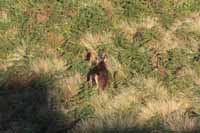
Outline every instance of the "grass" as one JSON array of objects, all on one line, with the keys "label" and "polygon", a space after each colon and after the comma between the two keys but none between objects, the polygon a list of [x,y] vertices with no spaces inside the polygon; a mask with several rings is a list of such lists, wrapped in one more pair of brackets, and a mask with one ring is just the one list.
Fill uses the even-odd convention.
[{"label": "grass", "polygon": [[[198,0],[120,0],[65,0],[49,1],[27,0],[23,1],[15,0],[2,0],[0,3],[0,132],[33,133],[45,133],[50,132],[54,133],[67,132],[107,132],[111,131],[118,132],[200,132],[200,108],[199,104],[200,96],[200,47],[199,43],[200,37],[200,9]],[[110,80],[108,89],[99,95],[96,87],[86,81],[87,74],[98,52],[102,52],[106,53],[107,57],[105,61],[109,71]],[[85,59],[86,54],[89,50],[92,54],[92,61],[88,63]]]}]

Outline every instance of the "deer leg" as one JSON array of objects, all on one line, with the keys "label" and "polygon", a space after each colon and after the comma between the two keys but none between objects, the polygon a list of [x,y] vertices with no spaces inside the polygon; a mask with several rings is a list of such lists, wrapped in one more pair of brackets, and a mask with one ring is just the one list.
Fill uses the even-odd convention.
[{"label": "deer leg", "polygon": [[96,82],[94,74],[92,77],[92,85],[96,85]]},{"label": "deer leg", "polygon": [[101,89],[99,85],[99,81],[98,77],[99,79],[98,75],[95,75],[95,81],[97,85],[98,94],[102,93],[101,92]]}]

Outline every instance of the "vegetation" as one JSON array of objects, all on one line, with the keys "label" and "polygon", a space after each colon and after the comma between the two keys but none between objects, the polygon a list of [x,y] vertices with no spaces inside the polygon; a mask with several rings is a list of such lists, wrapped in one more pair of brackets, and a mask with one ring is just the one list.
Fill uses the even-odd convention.
[{"label": "vegetation", "polygon": [[[111,131],[122,132],[200,132],[200,43],[200,0],[42,0],[0,0],[0,132],[5,133],[39,133],[82,132],[107,132]],[[90,63],[85,60],[87,50],[95,52],[103,51],[107,56],[106,62],[111,78],[109,86],[106,91],[98,95],[97,88],[86,81],[86,76],[88,71],[92,67]]]}]

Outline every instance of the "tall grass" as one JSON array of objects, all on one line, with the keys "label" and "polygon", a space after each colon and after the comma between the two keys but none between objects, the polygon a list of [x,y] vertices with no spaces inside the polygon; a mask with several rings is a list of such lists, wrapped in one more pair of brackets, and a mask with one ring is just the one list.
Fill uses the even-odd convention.
[{"label": "tall grass", "polygon": [[[111,131],[118,132],[200,132],[200,108],[199,106],[200,94],[199,88],[200,84],[199,76],[200,78],[200,47],[199,43],[200,37],[200,9],[198,0],[82,0],[65,0],[49,1],[27,0],[23,1],[15,0],[0,0],[0,132],[15,132],[19,133],[36,132],[40,133],[50,132],[54,133],[61,132],[107,132]],[[107,55],[105,62],[109,72],[110,79],[108,88],[100,94],[97,93],[97,87],[92,85],[86,81],[87,77],[87,73],[93,66],[92,64],[95,60],[98,52],[103,52]],[[87,51],[92,53],[91,61],[86,61],[85,58]]]}]

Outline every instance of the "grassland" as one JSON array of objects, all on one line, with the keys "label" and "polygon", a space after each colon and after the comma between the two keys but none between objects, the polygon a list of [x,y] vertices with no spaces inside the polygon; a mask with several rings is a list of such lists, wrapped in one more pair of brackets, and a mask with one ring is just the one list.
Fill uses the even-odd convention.
[{"label": "grassland", "polygon": [[[148,132],[152,133],[185,132],[200,132],[200,0],[0,0],[0,133],[46,133],[87,132]],[[86,80],[87,73],[91,66],[84,58],[87,50],[95,52],[104,51],[107,55],[106,63],[110,73],[111,80],[108,89],[104,92],[98,95],[96,86],[91,86]]]}]

